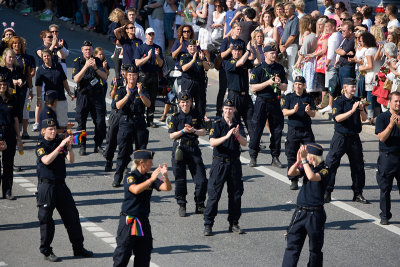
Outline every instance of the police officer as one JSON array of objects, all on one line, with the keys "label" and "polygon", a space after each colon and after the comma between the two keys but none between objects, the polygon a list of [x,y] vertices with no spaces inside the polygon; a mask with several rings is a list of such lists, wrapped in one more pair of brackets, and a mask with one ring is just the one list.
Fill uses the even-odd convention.
[{"label": "police officer", "polygon": [[206,75],[205,71],[209,71],[210,66],[205,59],[202,51],[198,52],[196,42],[195,40],[191,39],[188,42],[187,50],[188,48],[188,53],[183,54],[179,62],[179,67],[182,72],[181,87],[183,91],[187,90],[194,99],[195,104],[195,108],[200,114],[202,119],[204,118],[206,111]]},{"label": "police officer", "polygon": [[[153,163],[154,152],[147,150],[139,150],[134,153],[134,170],[127,175],[124,180],[124,199],[122,204],[121,213],[116,239],[117,245],[113,255],[114,267],[127,266],[132,253],[135,255],[134,262],[134,266],[150,266],[151,252],[153,248],[153,241],[150,223],[149,224],[150,205],[150,201],[153,189],[160,191],[171,191],[171,184],[167,176],[168,169],[165,163],[157,168],[150,174]],[[161,173],[162,179],[157,178]]]},{"label": "police officer", "polygon": [[[294,81],[294,92],[287,95],[283,101],[282,109],[283,115],[288,117],[288,129],[287,140],[285,146],[285,153],[287,157],[288,167],[288,171],[296,160],[296,156],[301,144],[307,144],[315,141],[311,126],[311,117],[315,117],[316,109],[314,102],[313,97],[305,91],[306,85],[305,77],[297,76]],[[298,177],[288,176],[289,180],[291,180],[290,190],[298,190]]]},{"label": "police officer", "polygon": [[284,168],[279,159],[281,147],[281,140],[284,123],[284,118],[280,107],[279,98],[281,91],[285,91],[287,88],[287,82],[285,70],[281,64],[275,62],[277,54],[277,48],[275,44],[267,44],[264,48],[265,63],[264,62],[252,70],[250,81],[252,92],[256,94],[257,98],[256,99],[252,121],[252,125],[254,128],[250,136],[249,152],[250,156],[250,167],[255,167],[257,164],[257,157],[260,150],[260,141],[267,118],[269,123],[271,133],[270,142],[270,147],[272,158],[272,165],[280,168]]},{"label": "police officer", "polygon": [[196,204],[195,214],[203,214],[205,209],[204,203],[206,198],[207,186],[207,182],[205,168],[199,146],[198,136],[205,136],[206,132],[201,115],[197,111],[192,109],[192,99],[190,95],[187,91],[181,91],[178,96],[178,100],[181,111],[173,114],[169,123],[169,130],[170,138],[174,140],[172,152],[172,166],[175,179],[175,197],[179,206],[179,216],[186,217],[186,197],[187,193],[186,170],[187,165],[193,179],[195,186],[195,195],[194,199]]},{"label": "police officer", "polygon": [[162,55],[162,51],[161,47],[154,43],[155,31],[151,28],[147,28],[145,32],[146,42],[141,45],[135,50],[134,54],[135,62],[136,66],[140,69],[139,77],[139,81],[143,83],[143,88],[148,91],[150,98],[151,106],[147,108],[147,126],[154,128],[158,127],[153,121],[154,119],[155,103],[158,90],[158,74],[164,64],[164,60]]},{"label": "police officer", "polygon": [[60,129],[59,124],[57,119],[57,115],[55,110],[58,103],[58,95],[57,91],[53,90],[48,90],[50,91],[45,92],[45,104],[41,111],[39,115],[39,123],[38,128],[40,132],[42,128],[41,124],[43,120],[48,119],[52,119],[54,120],[56,125],[55,125],[57,130]]},{"label": "police officer", "polygon": [[115,104],[120,113],[119,128],[117,138],[119,149],[116,171],[112,185],[114,187],[118,187],[122,180],[124,171],[130,161],[130,156],[133,151],[133,144],[135,141],[135,150],[145,149],[147,146],[149,134],[148,130],[146,128],[146,124],[144,116],[145,112],[145,107],[150,107],[151,103],[150,98],[147,93],[142,87],[142,83],[137,83],[138,75],[138,69],[132,66],[127,70],[127,86],[119,89],[116,96]]},{"label": "police officer", "polygon": [[[106,130],[105,120],[106,110],[104,94],[102,84],[102,79],[107,79],[107,75],[103,69],[101,61],[97,58],[93,57],[93,52],[92,43],[85,40],[81,49],[83,56],[75,59],[73,63],[72,77],[78,85],[76,108],[76,120],[78,124],[77,131],[86,130],[86,123],[89,112],[95,126],[95,134],[94,139],[95,145],[94,152],[102,154],[103,152],[102,144],[105,136]],[[83,137],[79,153],[81,155],[86,155],[86,137]]]},{"label": "police officer", "polygon": [[[249,133],[252,130],[251,121],[253,115],[254,107],[252,100],[249,94],[249,83],[248,70],[254,67],[253,61],[254,55],[251,51],[250,41],[246,48],[246,52],[242,53],[244,49],[243,42],[235,39],[232,43],[231,49],[232,57],[228,60],[224,60],[224,67],[227,79],[228,96],[227,98],[231,99],[235,104],[236,111],[234,120],[239,121],[243,118],[244,123]],[[261,58],[257,49],[258,61],[260,63]]]},{"label": "police officer", "polygon": [[380,189],[380,207],[381,211],[380,216],[382,225],[388,225],[392,216],[391,209],[391,199],[390,195],[392,188],[394,178],[396,178],[399,183],[400,179],[400,93],[395,91],[389,95],[389,110],[379,115],[376,120],[376,125],[375,132],[378,136],[379,140],[379,155],[377,163],[378,165],[378,170],[376,174],[377,183]]},{"label": "police officer", "polygon": [[106,136],[106,146],[103,155],[106,159],[105,172],[112,172],[112,165],[113,165],[112,161],[114,157],[114,153],[117,147],[117,138],[119,126],[120,114],[121,114],[117,108],[115,103],[118,98],[117,92],[119,89],[124,90],[127,83],[126,78],[127,73],[127,69],[124,64],[121,68],[121,78],[113,77],[112,88],[110,91],[110,96],[112,100],[111,106],[111,110],[108,121],[108,125],[109,125]]},{"label": "police officer", "polygon": [[39,142],[36,149],[37,161],[38,186],[37,201],[41,240],[40,243],[40,251],[44,256],[45,260],[56,262],[60,260],[53,252],[51,245],[55,231],[55,225],[52,217],[54,209],[57,209],[67,230],[68,235],[73,249],[74,256],[79,257],[93,257],[93,252],[86,250],[83,246],[84,240],[80,223],[78,211],[71,193],[65,182],[66,172],[65,157],[70,163],[74,163],[74,154],[72,148],[73,137],[71,135],[62,140],[57,134],[56,130],[56,121],[52,119],[44,119],[42,123],[41,133],[43,137]]},{"label": "police officer", "polygon": [[208,199],[204,216],[204,235],[208,236],[212,235],[212,227],[218,211],[218,204],[223,188],[225,180],[227,184],[228,198],[228,213],[229,231],[242,234],[243,232],[238,223],[241,215],[241,197],[243,193],[243,188],[242,171],[240,159],[240,155],[241,151],[240,146],[246,146],[247,142],[242,124],[234,119],[235,105],[232,100],[228,99],[224,102],[223,111],[223,117],[219,120],[215,121],[210,132],[210,144],[213,149],[213,158],[208,186]]},{"label": "police officer", "polygon": [[282,266],[284,267],[297,265],[303,245],[307,235],[309,238],[309,250],[310,252],[308,266],[323,266],[323,257],[322,248],[324,240],[324,227],[326,219],[326,214],[324,208],[324,191],[326,187],[328,178],[328,172],[322,158],[323,150],[322,145],[315,143],[301,146],[297,153],[297,160],[289,169],[288,174],[291,176],[303,176],[303,185],[298,194],[296,207],[286,234],[287,242],[287,247],[285,251]]},{"label": "police officer", "polygon": [[334,189],[336,173],[342,157],[346,152],[348,156],[350,164],[352,181],[352,189],[354,194],[353,201],[359,202],[365,204],[369,203],[362,194],[365,183],[365,176],[362,146],[359,135],[362,129],[361,120],[366,120],[367,116],[363,104],[360,99],[354,96],[356,89],[356,80],[353,78],[344,78],[343,94],[334,100],[333,105],[332,113],[334,121],[334,134],[331,141],[329,153],[326,158],[326,163],[329,169],[329,182],[325,194],[325,203],[329,203],[331,199],[331,193]]},{"label": "police officer", "polygon": [[15,97],[10,94],[9,89],[9,83],[6,76],[0,75],[0,130],[1,152],[2,158],[0,164],[0,183],[2,183],[2,192],[3,198],[10,200],[15,200],[15,198],[12,194],[13,176],[13,170],[14,158],[16,150],[16,144],[18,144],[19,151],[23,150],[19,127],[18,112],[18,108]]}]

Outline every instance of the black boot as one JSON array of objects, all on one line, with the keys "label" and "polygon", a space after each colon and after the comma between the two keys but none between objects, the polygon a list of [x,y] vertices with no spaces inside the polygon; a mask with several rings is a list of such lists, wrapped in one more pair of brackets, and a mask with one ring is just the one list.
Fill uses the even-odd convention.
[{"label": "black boot", "polygon": [[272,166],[274,166],[280,168],[284,168],[283,164],[281,163],[278,157],[272,157],[272,164],[271,162]]},{"label": "black boot", "polygon": [[105,172],[111,172],[112,170],[112,168],[113,162],[108,160],[106,162],[105,168]]},{"label": "black boot", "polygon": [[205,208],[204,204],[198,204],[200,205],[196,205],[195,213],[198,214],[203,214],[206,208]]}]

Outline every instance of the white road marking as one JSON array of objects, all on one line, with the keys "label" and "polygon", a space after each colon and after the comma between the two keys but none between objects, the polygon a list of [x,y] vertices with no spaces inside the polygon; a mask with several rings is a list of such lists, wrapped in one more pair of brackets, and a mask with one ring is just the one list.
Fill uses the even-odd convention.
[{"label": "white road marking", "polygon": [[28,182],[29,183],[20,183],[19,185],[26,188],[31,187],[36,187],[36,185],[32,183]]},{"label": "white road marking", "polygon": [[32,192],[36,192],[37,190],[36,186],[35,188],[31,187],[33,188],[25,188],[27,191]]},{"label": "white road marking", "polygon": [[18,179],[14,179],[14,182],[19,183],[26,183],[31,182],[29,180],[22,178]]},{"label": "white road marking", "polygon": [[0,267],[3,266],[8,266],[8,264],[7,264],[3,261],[0,262]]}]

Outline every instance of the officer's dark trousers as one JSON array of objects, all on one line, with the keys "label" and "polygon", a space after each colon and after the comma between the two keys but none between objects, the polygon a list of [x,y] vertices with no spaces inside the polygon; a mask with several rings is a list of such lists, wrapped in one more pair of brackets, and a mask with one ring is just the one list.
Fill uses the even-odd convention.
[{"label": "officer's dark trousers", "polygon": [[118,111],[113,109],[110,114],[108,122],[109,125],[108,130],[106,136],[106,147],[104,153],[104,157],[105,157],[107,161],[112,161],[114,156],[114,153],[117,147],[117,138],[119,126],[120,114]]},{"label": "officer's dark trousers", "polygon": [[227,79],[225,70],[221,67],[221,68],[219,71],[219,89],[217,97],[216,108],[216,112],[217,116],[221,116],[222,114],[222,109],[224,98],[227,88]]},{"label": "officer's dark trousers", "polygon": [[234,91],[232,90],[228,90],[228,98],[234,101],[236,109],[237,110],[234,116],[235,116],[236,121],[241,121],[242,118],[244,120],[243,121],[249,134],[250,136],[251,134],[249,133],[253,130],[252,123],[252,118],[254,110],[254,106],[252,100],[250,96],[247,92],[242,92],[244,93]]},{"label": "officer's dark trousers", "polygon": [[266,120],[268,119],[269,124],[271,132],[270,143],[269,147],[271,151],[271,155],[274,157],[279,157],[281,148],[281,142],[282,132],[284,125],[284,119],[282,111],[280,107],[280,102],[276,99],[266,99],[261,97],[257,97],[255,102],[254,111],[252,119],[252,125],[254,129],[250,135],[249,152],[251,158],[257,158],[258,154],[260,150],[259,146],[262,134],[265,127]]},{"label": "officer's dark trousers", "polygon": [[2,193],[4,198],[7,195],[12,195],[13,175],[13,169],[14,159],[16,151],[16,134],[12,125],[8,128],[3,128],[3,141],[5,141],[7,145],[7,149],[0,152],[2,157],[1,156],[0,169],[0,182],[2,185]]},{"label": "officer's dark trousers", "polygon": [[[285,146],[285,153],[287,157],[288,167],[288,171],[292,165],[296,162],[297,158],[297,153],[300,147],[300,145],[315,142],[314,134],[313,133],[311,127],[298,127],[288,126],[287,140]],[[299,177],[295,176],[288,176],[289,179],[298,181]]]},{"label": "officer's dark trousers", "polygon": [[133,152],[133,143],[135,143],[135,150],[146,149],[148,142],[149,132],[146,127],[146,123],[144,117],[136,117],[132,119],[126,115],[122,115],[120,119],[117,139],[119,150],[117,162],[116,172],[114,176],[114,182],[121,183],[123,176],[124,171],[127,166],[131,160],[130,156]]},{"label": "officer's dark trousers", "polygon": [[190,172],[192,176],[195,187],[194,200],[197,206],[198,205],[204,204],[206,198],[207,186],[207,182],[205,168],[202,158],[202,154],[198,144],[194,144],[190,147],[185,145],[181,145],[184,156],[182,161],[175,161],[175,152],[177,145],[178,141],[175,141],[173,146],[172,159],[171,158],[173,172],[175,179],[175,197],[178,204],[186,204],[187,186],[186,166],[188,166]]},{"label": "officer's dark trousers", "polygon": [[213,226],[218,210],[218,205],[225,182],[227,183],[228,201],[228,220],[230,224],[238,224],[241,214],[241,197],[244,191],[242,177],[242,171],[240,159],[236,159],[228,162],[213,158],[208,185],[208,198],[205,212],[204,213],[204,224]]},{"label": "officer's dark trousers", "polygon": [[187,90],[193,98],[195,103],[194,109],[198,111],[200,114],[203,119],[206,112],[206,86],[205,82],[194,80],[190,80],[183,77],[182,76],[181,83],[181,91]]},{"label": "officer's dark trousers", "polygon": [[78,210],[77,209],[74,200],[70,191],[66,184],[57,184],[39,183],[38,186],[37,203],[38,209],[38,217],[40,225],[40,233],[41,237],[40,248],[40,252],[48,256],[52,251],[51,243],[52,243],[55,231],[55,225],[52,217],[54,209],[57,209],[66,228],[68,233],[68,235],[74,251],[82,249],[84,240],[80,223]]},{"label": "officer's dark trousers", "polygon": [[23,116],[23,111],[25,103],[26,96],[27,90],[28,89],[26,84],[21,87],[18,87],[17,90],[16,98],[17,102],[17,112],[18,110],[17,116],[20,124],[21,122],[22,124]]},{"label": "officer's dark trousers", "polygon": [[[89,112],[92,118],[95,127],[95,134],[94,138],[95,146],[99,146],[101,145],[106,134],[106,126],[105,121],[106,109],[105,100],[101,91],[96,94],[90,94],[92,95],[78,93],[76,101],[76,120],[78,124],[77,130],[86,130],[86,125]],[[81,146],[86,146],[86,138],[82,138],[82,142]]]},{"label": "officer's dark trousers", "polygon": [[126,267],[133,252],[134,256],[134,267],[143,267],[150,266],[151,252],[153,248],[153,241],[152,237],[151,228],[148,218],[139,218],[145,236],[140,237],[131,235],[131,230],[132,224],[126,225],[126,216],[121,216],[118,227],[116,240],[117,246],[114,252],[113,259],[114,263],[113,267]]},{"label": "officer's dark trousers", "polygon": [[362,193],[365,185],[365,176],[362,146],[360,139],[358,134],[346,136],[335,131],[335,132],[332,138],[329,152],[326,158],[326,164],[329,169],[329,177],[326,192],[332,192],[334,188],[336,175],[337,170],[340,164],[340,161],[344,154],[347,154],[349,159],[351,171],[352,185],[351,187],[355,195]]},{"label": "officer's dark trousers", "polygon": [[400,152],[397,153],[385,152],[380,151],[378,159],[378,171],[376,175],[377,182],[380,189],[380,207],[381,211],[380,216],[382,218],[389,219],[392,217],[391,208],[391,199],[390,195],[392,190],[393,180],[395,177],[399,182],[400,178]]},{"label": "officer's dark trousers", "polygon": [[296,209],[292,217],[292,219],[287,231],[287,247],[285,251],[282,267],[286,267],[297,266],[298,260],[307,235],[309,238],[309,248],[310,254],[307,266],[312,267],[323,267],[323,256],[322,249],[324,241],[324,227],[326,219],[326,212],[322,209],[315,211],[308,211]]},{"label": "officer's dark trousers", "polygon": [[158,73],[146,73],[140,72],[139,75],[139,82],[143,82],[143,88],[146,89],[149,95],[151,103],[151,106],[147,108],[146,112],[147,120],[147,125],[154,120],[154,116],[156,100],[157,95],[158,91],[158,82],[159,80]]}]

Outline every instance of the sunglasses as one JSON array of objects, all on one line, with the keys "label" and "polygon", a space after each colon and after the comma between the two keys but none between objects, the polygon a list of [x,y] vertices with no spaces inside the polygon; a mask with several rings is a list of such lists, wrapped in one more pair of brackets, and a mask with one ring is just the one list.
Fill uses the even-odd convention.
[{"label": "sunglasses", "polygon": [[58,33],[60,31],[49,31],[52,33]]},{"label": "sunglasses", "polygon": [[156,34],[152,32],[150,33],[148,33],[148,35],[152,36]]},{"label": "sunglasses", "polygon": [[128,29],[135,29],[135,27],[127,27],[129,28],[125,28]]},{"label": "sunglasses", "polygon": [[347,18],[340,18],[341,21],[343,21]]},{"label": "sunglasses", "polygon": [[215,7],[223,7],[220,5],[215,5]]},{"label": "sunglasses", "polygon": [[52,39],[54,37],[52,36],[46,36],[46,38]]},{"label": "sunglasses", "polygon": [[333,9],[337,10],[342,9],[340,7],[336,7]]},{"label": "sunglasses", "polygon": [[190,29],[189,31],[183,31],[183,33],[191,33]]}]

